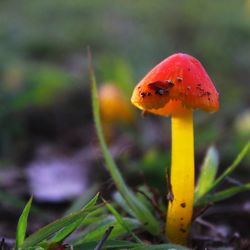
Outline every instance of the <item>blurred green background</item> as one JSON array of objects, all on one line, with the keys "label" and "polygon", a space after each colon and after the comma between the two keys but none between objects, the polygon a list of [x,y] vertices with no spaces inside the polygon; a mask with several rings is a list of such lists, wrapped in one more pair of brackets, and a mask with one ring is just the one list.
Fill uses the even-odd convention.
[{"label": "blurred green background", "polygon": [[[212,143],[216,144],[225,162],[230,162],[249,138],[250,94],[250,1],[242,0],[199,1],[195,0],[178,0],[174,1],[158,0],[117,1],[51,0],[1,0],[0,5],[0,157],[2,163],[25,162],[31,159],[37,145],[46,142],[73,148],[79,148],[93,141],[94,134],[89,94],[86,48],[91,47],[98,83],[113,81],[122,89],[128,100],[133,87],[152,67],[172,53],[185,52],[197,57],[205,67],[220,93],[220,109],[218,113],[211,115],[200,111],[196,112],[196,148],[198,161],[203,158],[205,149]],[[165,157],[164,152],[170,144],[169,121],[163,118],[153,117],[143,120],[138,113],[136,122],[124,130],[130,137],[136,134],[136,142],[145,157],[142,161],[145,168],[150,168],[151,163]],[[160,157],[154,148],[164,153]],[[83,132],[90,127],[93,133]],[[81,131],[83,138],[79,139]]]}]

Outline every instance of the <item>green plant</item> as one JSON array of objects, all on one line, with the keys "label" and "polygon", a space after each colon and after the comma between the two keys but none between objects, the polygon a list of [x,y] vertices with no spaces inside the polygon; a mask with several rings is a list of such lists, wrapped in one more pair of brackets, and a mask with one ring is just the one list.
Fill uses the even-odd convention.
[{"label": "green plant", "polygon": [[160,231],[160,225],[158,221],[154,216],[150,210],[146,207],[126,185],[120,172],[114,161],[105,141],[101,124],[100,113],[99,101],[97,93],[97,89],[95,77],[92,68],[90,68],[90,75],[92,86],[92,102],[94,118],[97,134],[102,151],[106,162],[106,166],[110,173],[115,183],[117,188],[130,208],[136,215],[141,222],[150,233],[158,235]]},{"label": "green plant", "polygon": [[[103,246],[97,249],[122,249],[127,248],[136,250],[139,249],[169,249],[174,248],[178,250],[187,250],[187,248],[181,247],[171,244],[156,245],[155,248],[144,243],[132,232],[140,226],[139,220],[122,216],[118,213],[113,205],[105,201],[106,206],[95,205],[100,194],[96,194],[85,206],[78,210],[43,227],[26,238],[27,221],[32,201],[32,197],[27,203],[19,219],[16,236],[15,250],[40,250],[71,249],[71,248],[76,249],[92,250],[98,246]],[[127,235],[128,234],[133,236],[136,242],[133,242],[125,240],[119,240],[116,238]],[[67,238],[76,231],[77,228],[81,230],[76,234],[66,243]],[[108,214],[106,208],[110,211],[112,215]],[[103,240],[105,235],[107,237]]]},{"label": "green plant", "polygon": [[250,189],[250,183],[239,185],[241,186],[235,186],[221,191],[215,192],[214,191],[235,169],[240,163],[245,156],[246,156],[250,149],[250,140],[237,156],[231,165],[227,167],[225,171],[218,177],[216,178],[217,171],[219,163],[218,157],[218,153],[215,148],[211,147],[208,151],[203,164],[201,168],[200,174],[197,185],[195,195],[195,199],[194,206],[204,206],[210,203],[220,201],[228,198],[242,191]]},{"label": "green plant", "polygon": [[27,221],[32,201],[32,197],[26,205],[19,219],[17,229],[16,238],[15,249],[27,249],[40,247],[42,249],[49,249],[51,245],[62,242],[65,238],[69,236],[75,229],[79,227],[83,220],[87,217],[89,213],[96,209],[95,205],[99,195],[98,193],[91,201],[80,210],[60,219],[57,220],[49,224],[30,235],[30,236],[26,237]]}]

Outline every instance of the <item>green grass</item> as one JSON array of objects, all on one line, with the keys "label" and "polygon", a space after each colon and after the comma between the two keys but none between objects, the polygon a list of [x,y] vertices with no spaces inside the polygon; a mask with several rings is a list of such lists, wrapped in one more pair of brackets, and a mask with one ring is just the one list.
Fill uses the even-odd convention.
[{"label": "green grass", "polygon": [[142,224],[145,228],[147,230],[151,233],[155,235],[159,234],[161,230],[161,225],[152,213],[136,196],[127,186],[109,150],[105,141],[103,132],[101,124],[100,114],[99,101],[97,93],[97,89],[95,76],[93,72],[92,65],[90,65],[90,77],[92,89],[92,102],[93,112],[96,129],[97,134],[102,152],[105,160],[106,166],[118,190],[123,197],[126,202],[128,206],[134,213],[138,219]]}]

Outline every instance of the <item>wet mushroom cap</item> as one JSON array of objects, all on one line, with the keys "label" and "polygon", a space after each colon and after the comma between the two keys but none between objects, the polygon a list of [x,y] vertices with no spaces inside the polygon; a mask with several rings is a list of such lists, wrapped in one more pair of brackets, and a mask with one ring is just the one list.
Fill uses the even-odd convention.
[{"label": "wet mushroom cap", "polygon": [[138,84],[135,88],[131,100],[134,105],[143,110],[146,110],[152,113],[166,116],[178,113],[185,112],[185,109],[201,109],[208,112],[216,112],[219,107],[219,95],[207,73],[199,61],[190,55],[181,53],[177,53],[165,59],[151,70]]}]

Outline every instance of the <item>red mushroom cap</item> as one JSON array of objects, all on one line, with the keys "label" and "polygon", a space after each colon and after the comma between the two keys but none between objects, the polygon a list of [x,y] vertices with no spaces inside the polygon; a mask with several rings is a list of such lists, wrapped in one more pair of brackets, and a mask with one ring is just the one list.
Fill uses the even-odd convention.
[{"label": "red mushroom cap", "polygon": [[190,55],[181,53],[177,53],[165,59],[151,70],[138,84],[135,88],[131,100],[132,103],[139,108],[156,114],[167,116],[185,112],[186,109],[201,109],[208,112],[216,112],[219,107],[219,95],[207,73],[199,61]]}]

